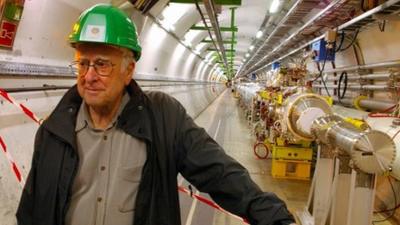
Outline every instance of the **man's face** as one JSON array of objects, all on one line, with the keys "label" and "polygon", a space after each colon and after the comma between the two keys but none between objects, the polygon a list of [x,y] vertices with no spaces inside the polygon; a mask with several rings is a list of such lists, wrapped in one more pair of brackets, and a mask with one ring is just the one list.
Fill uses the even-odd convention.
[{"label": "man's face", "polygon": [[[122,96],[125,86],[128,85],[131,79],[135,64],[131,61],[128,63],[124,63],[124,55],[122,50],[112,46],[89,44],[81,44],[76,47],[75,60],[81,63],[81,65],[90,64],[86,72],[78,75],[77,82],[78,92],[85,102],[89,107],[106,108],[113,105],[118,98]],[[102,69],[101,65],[106,65],[107,69]],[[97,71],[93,65],[97,64]]]}]

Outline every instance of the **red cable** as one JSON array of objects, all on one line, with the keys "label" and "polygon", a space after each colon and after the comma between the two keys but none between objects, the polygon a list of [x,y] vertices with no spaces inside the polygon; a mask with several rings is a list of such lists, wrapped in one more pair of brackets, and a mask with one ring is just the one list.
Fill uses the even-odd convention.
[{"label": "red cable", "polygon": [[370,113],[369,112],[368,117],[377,118],[388,118],[386,117],[393,118],[400,118],[399,116],[393,116],[390,114],[386,112],[393,110],[393,109],[399,105],[397,104],[392,106],[391,107],[380,112],[374,113]]}]

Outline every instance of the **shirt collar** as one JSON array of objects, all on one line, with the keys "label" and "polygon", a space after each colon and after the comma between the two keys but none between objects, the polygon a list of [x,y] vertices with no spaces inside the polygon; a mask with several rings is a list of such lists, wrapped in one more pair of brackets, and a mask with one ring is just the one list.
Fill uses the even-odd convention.
[{"label": "shirt collar", "polygon": [[[98,130],[101,131],[99,129],[95,129],[91,120],[86,103],[82,100],[77,116],[76,124],[75,128],[75,132],[78,132],[87,127],[94,130]],[[121,113],[129,101],[130,98],[128,93],[126,92],[125,92],[122,98],[122,99],[121,103],[117,112],[106,129],[106,130],[110,129],[115,126],[116,123]]]}]

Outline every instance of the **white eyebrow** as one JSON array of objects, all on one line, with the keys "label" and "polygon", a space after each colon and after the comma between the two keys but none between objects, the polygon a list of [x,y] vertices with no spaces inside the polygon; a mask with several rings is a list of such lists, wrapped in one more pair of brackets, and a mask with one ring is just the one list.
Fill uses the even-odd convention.
[{"label": "white eyebrow", "polygon": [[[99,60],[110,61],[110,57],[99,55],[100,56],[96,56],[93,60],[90,61],[95,61]],[[79,60],[86,59],[84,60],[88,60],[88,57],[84,56],[86,55],[81,55],[79,58]]]}]

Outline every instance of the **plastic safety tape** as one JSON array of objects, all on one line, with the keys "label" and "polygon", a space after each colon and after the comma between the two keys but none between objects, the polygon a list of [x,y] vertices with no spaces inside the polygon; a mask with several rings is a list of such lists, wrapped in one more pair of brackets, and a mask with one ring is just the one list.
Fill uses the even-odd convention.
[{"label": "plastic safety tape", "polygon": [[7,148],[3,140],[0,135],[0,145],[8,160],[11,165],[12,170],[20,185],[22,187],[24,186],[25,182],[20,171],[9,151],[7,151]]},{"label": "plastic safety tape", "polygon": [[[17,101],[8,94],[5,90],[1,89],[0,90],[0,96],[1,96],[6,100],[15,106],[23,112],[27,116],[38,124],[40,124],[40,119],[30,110],[25,106],[23,104],[17,103]],[[13,172],[21,187],[24,187],[25,182],[22,175],[21,171],[18,167],[9,151],[7,151],[7,148],[2,138],[0,136],[0,144],[2,149],[6,156],[6,157],[11,165],[11,168]]]},{"label": "plastic safety tape", "polygon": [[26,107],[23,104],[17,103],[17,101],[8,94],[5,90],[1,89],[0,90],[0,95],[9,102],[17,107],[21,110],[22,110],[24,114],[25,114],[30,118],[39,124],[41,120],[31,111]]},{"label": "plastic safety tape", "polygon": [[199,195],[195,194],[181,186],[180,187],[179,185],[178,190],[200,201],[201,202],[206,204],[226,214],[244,222],[244,224],[249,224],[249,222],[245,219],[231,213],[225,210],[219,206],[219,205],[212,201],[206,198]]}]

